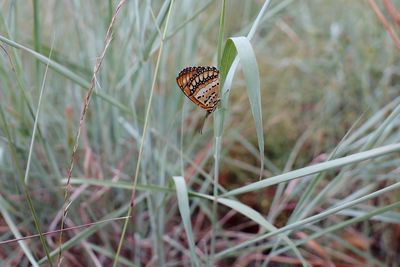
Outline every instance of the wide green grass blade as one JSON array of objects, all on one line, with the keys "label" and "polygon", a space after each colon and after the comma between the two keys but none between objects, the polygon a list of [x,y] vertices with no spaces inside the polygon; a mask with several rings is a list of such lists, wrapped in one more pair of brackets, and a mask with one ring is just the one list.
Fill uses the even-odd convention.
[{"label": "wide green grass blade", "polygon": [[[222,136],[224,120],[225,120],[225,115],[228,104],[229,92],[238,63],[237,53],[236,48],[227,42],[224,47],[220,61],[220,75],[221,93],[222,97],[221,100],[221,104],[222,108],[217,110],[215,114],[215,119],[214,126],[215,136],[220,137]],[[266,0],[251,27],[247,36],[248,40],[251,40],[253,37],[260,24],[260,22],[266,13],[271,1],[272,0]],[[273,12],[278,12],[289,4],[292,0],[288,1],[284,1],[278,11]]]},{"label": "wide green grass blade", "polygon": [[[224,95],[228,89],[224,84],[229,71],[237,55],[243,71],[246,83],[247,94],[251,105],[251,110],[255,124],[258,142],[258,146],[260,155],[261,166],[264,167],[264,138],[262,116],[260,86],[260,80],[258,67],[255,54],[249,40],[245,37],[237,37],[229,38],[225,45],[221,62],[221,78],[223,90],[222,91],[222,95]],[[219,118],[216,132],[216,136],[221,136],[223,124]],[[223,108],[225,106],[223,102]]]},{"label": "wide green grass blade", "polygon": [[260,81],[258,65],[257,63],[255,54],[249,40],[245,37],[235,37],[228,40],[228,42],[232,41],[235,45],[240,61],[244,75],[246,83],[247,92],[251,107],[253,118],[255,122],[256,130],[260,155],[261,166],[263,166],[264,158],[264,138],[262,116],[261,100],[260,87]]}]

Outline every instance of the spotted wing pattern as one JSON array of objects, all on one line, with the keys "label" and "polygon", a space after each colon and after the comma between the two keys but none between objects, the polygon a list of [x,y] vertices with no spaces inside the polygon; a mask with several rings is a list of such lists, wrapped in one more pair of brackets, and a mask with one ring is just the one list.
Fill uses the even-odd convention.
[{"label": "spotted wing pattern", "polygon": [[176,79],[178,85],[182,90],[185,95],[193,102],[197,105],[204,109],[209,113],[212,113],[216,108],[220,100],[219,91],[220,91],[219,84],[219,72],[217,68],[208,66],[205,67],[201,66],[196,67],[187,67],[181,71]]}]

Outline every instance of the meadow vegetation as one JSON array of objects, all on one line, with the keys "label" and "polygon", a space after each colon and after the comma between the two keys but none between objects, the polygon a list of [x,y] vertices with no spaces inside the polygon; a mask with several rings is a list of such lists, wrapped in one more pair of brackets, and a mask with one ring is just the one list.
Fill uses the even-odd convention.
[{"label": "meadow vegetation", "polygon": [[[142,1],[37,1],[0,1],[0,266],[132,266],[360,266],[367,264],[375,266],[396,266],[400,261],[400,133],[400,51],[368,3],[375,2],[387,17],[387,12],[379,1],[318,0]],[[218,66],[221,72],[221,105],[207,120],[201,135],[198,129],[206,113],[186,98],[176,84],[176,76],[185,66]],[[391,1],[400,9],[400,1]],[[393,29],[400,30],[393,21]]]}]

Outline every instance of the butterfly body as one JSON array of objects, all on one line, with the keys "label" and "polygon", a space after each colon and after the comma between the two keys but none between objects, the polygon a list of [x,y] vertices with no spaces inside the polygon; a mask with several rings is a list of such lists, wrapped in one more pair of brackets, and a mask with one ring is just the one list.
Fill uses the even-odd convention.
[{"label": "butterfly body", "polygon": [[208,114],[212,113],[216,108],[219,102],[220,98],[219,91],[220,91],[219,82],[219,72],[217,68],[208,66],[205,67],[201,66],[196,67],[187,67],[181,71],[176,79],[178,85],[186,96],[194,103],[207,111]]}]

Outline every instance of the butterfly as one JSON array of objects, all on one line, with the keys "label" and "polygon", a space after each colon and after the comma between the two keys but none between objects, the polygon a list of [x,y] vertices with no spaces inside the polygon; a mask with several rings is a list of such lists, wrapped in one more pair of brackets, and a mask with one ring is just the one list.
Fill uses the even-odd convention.
[{"label": "butterfly", "polygon": [[216,108],[219,101],[219,93],[220,89],[219,86],[219,72],[217,68],[213,67],[207,67],[200,66],[196,67],[189,67],[185,68],[181,71],[176,79],[178,85],[186,96],[194,103],[207,111],[207,113],[212,113]]},{"label": "butterfly", "polygon": [[216,109],[220,99],[219,72],[216,67],[206,66],[198,66],[196,67],[187,67],[182,70],[178,75],[176,79],[178,85],[186,96],[194,103],[202,108],[207,111],[206,116],[204,120]]}]

